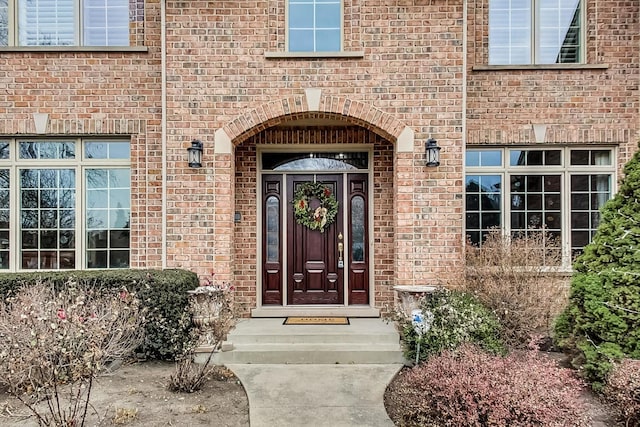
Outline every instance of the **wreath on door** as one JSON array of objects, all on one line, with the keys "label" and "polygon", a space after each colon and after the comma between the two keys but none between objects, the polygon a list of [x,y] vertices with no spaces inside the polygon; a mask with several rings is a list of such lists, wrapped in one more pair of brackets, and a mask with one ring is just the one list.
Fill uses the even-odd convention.
[{"label": "wreath on door", "polygon": [[[294,195],[293,203],[295,214],[296,222],[312,230],[318,230],[322,232],[330,225],[334,222],[338,211],[338,202],[334,196],[330,188],[320,183],[315,183],[310,182],[300,185]],[[311,203],[312,199],[316,199],[321,203],[318,207],[312,210]]]}]

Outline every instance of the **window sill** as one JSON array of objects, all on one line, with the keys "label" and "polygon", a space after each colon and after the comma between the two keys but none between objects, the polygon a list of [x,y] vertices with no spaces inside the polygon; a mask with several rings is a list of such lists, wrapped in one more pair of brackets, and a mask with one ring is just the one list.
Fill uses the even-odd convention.
[{"label": "window sill", "polygon": [[342,52],[265,52],[265,59],[280,59],[303,58],[313,59],[320,58],[364,58],[364,51],[344,51]]},{"label": "window sill", "polygon": [[0,52],[35,52],[33,53],[42,52],[148,52],[148,47],[142,46],[4,46],[0,48]]},{"label": "window sill", "polygon": [[473,71],[495,71],[518,70],[573,70],[596,69],[608,69],[610,64],[525,64],[523,65],[479,65],[471,67]]}]

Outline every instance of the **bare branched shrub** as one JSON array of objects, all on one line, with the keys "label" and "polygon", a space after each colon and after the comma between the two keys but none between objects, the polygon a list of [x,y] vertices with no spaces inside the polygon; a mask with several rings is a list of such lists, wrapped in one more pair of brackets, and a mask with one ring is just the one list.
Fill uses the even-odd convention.
[{"label": "bare branched shrub", "polygon": [[[176,362],[176,369],[171,375],[168,387],[170,391],[192,393],[199,390],[207,380],[212,372],[211,360],[215,352],[219,351],[222,343],[233,326],[235,317],[233,299],[234,288],[229,284],[215,285],[209,282],[206,286],[202,286],[193,291],[190,309],[195,325],[191,342],[186,347],[186,351]],[[195,351],[199,348],[209,348],[209,353],[203,365],[194,363]]]},{"label": "bare branched shrub", "polygon": [[55,289],[51,283],[43,282],[24,287],[15,296],[0,304],[0,382],[5,383],[9,392],[24,404],[36,418],[39,425],[48,426],[83,426],[86,418],[93,381],[107,363],[126,356],[141,344],[144,332],[144,312],[135,296],[125,290],[117,292],[102,290],[68,281],[63,289]]},{"label": "bare branched shrub", "polygon": [[632,359],[624,359],[616,364],[608,376],[603,392],[605,398],[613,407],[617,412],[620,418],[625,424],[625,426],[640,426],[640,360]]},{"label": "bare branched shrub", "polygon": [[504,338],[506,343],[517,348],[525,348],[535,337],[549,337],[554,319],[567,304],[568,288],[564,277],[554,272],[554,267],[561,265],[561,253],[559,245],[548,232],[542,230],[515,237],[502,235],[498,229],[490,232],[481,247],[468,244],[466,250],[466,274],[464,286],[466,290],[477,296],[482,303],[495,312],[504,327]]},{"label": "bare branched shrub", "polygon": [[387,401],[389,414],[397,425],[408,426],[524,426],[584,426],[590,424],[584,406],[580,398],[585,386],[570,369],[558,367],[553,360],[536,351],[518,351],[503,357],[489,354],[474,346],[466,344],[456,350],[444,352],[411,369],[402,371],[387,389]]}]

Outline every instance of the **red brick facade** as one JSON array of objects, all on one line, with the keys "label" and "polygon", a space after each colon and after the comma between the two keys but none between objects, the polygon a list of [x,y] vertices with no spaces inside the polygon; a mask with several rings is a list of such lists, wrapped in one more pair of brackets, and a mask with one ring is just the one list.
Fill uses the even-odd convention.
[{"label": "red brick facade", "polygon": [[[547,124],[546,144],[605,144],[619,147],[620,166],[636,150],[639,125],[640,5],[637,1],[587,0],[586,66],[506,69],[487,67],[488,0],[442,0],[432,1],[344,0],[344,55],[331,57],[293,57],[285,53],[285,0],[178,1],[145,0],[143,22],[132,22],[134,48],[117,50],[55,49],[27,50],[0,48],[0,137],[123,136],[132,138],[131,265],[135,268],[186,268],[204,275],[215,270],[217,279],[233,281],[246,312],[257,305],[261,279],[257,262],[260,229],[257,225],[257,144],[298,144],[304,132],[303,144],[328,144],[321,131],[339,122],[337,147],[355,134],[372,147],[373,271],[371,281],[374,306],[383,310],[393,299],[392,286],[446,282],[462,262],[464,234],[464,151],[466,145],[534,144],[532,124]],[[203,168],[187,168],[186,149],[193,138],[204,142]],[[431,136],[442,146],[440,167],[425,168],[424,142]],[[49,120],[45,134],[35,132],[33,113],[47,113]],[[319,124],[299,130],[283,127],[295,119]],[[236,211],[243,219],[234,224]]]}]

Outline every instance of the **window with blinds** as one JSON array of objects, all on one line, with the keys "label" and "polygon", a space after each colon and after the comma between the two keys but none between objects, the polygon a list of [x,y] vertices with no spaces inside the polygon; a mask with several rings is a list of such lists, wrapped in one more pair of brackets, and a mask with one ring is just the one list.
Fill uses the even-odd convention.
[{"label": "window with blinds", "polygon": [[129,46],[129,0],[0,0],[0,46]]},{"label": "window with blinds", "polygon": [[582,0],[490,0],[489,9],[489,65],[544,64],[580,63],[582,59]]}]

